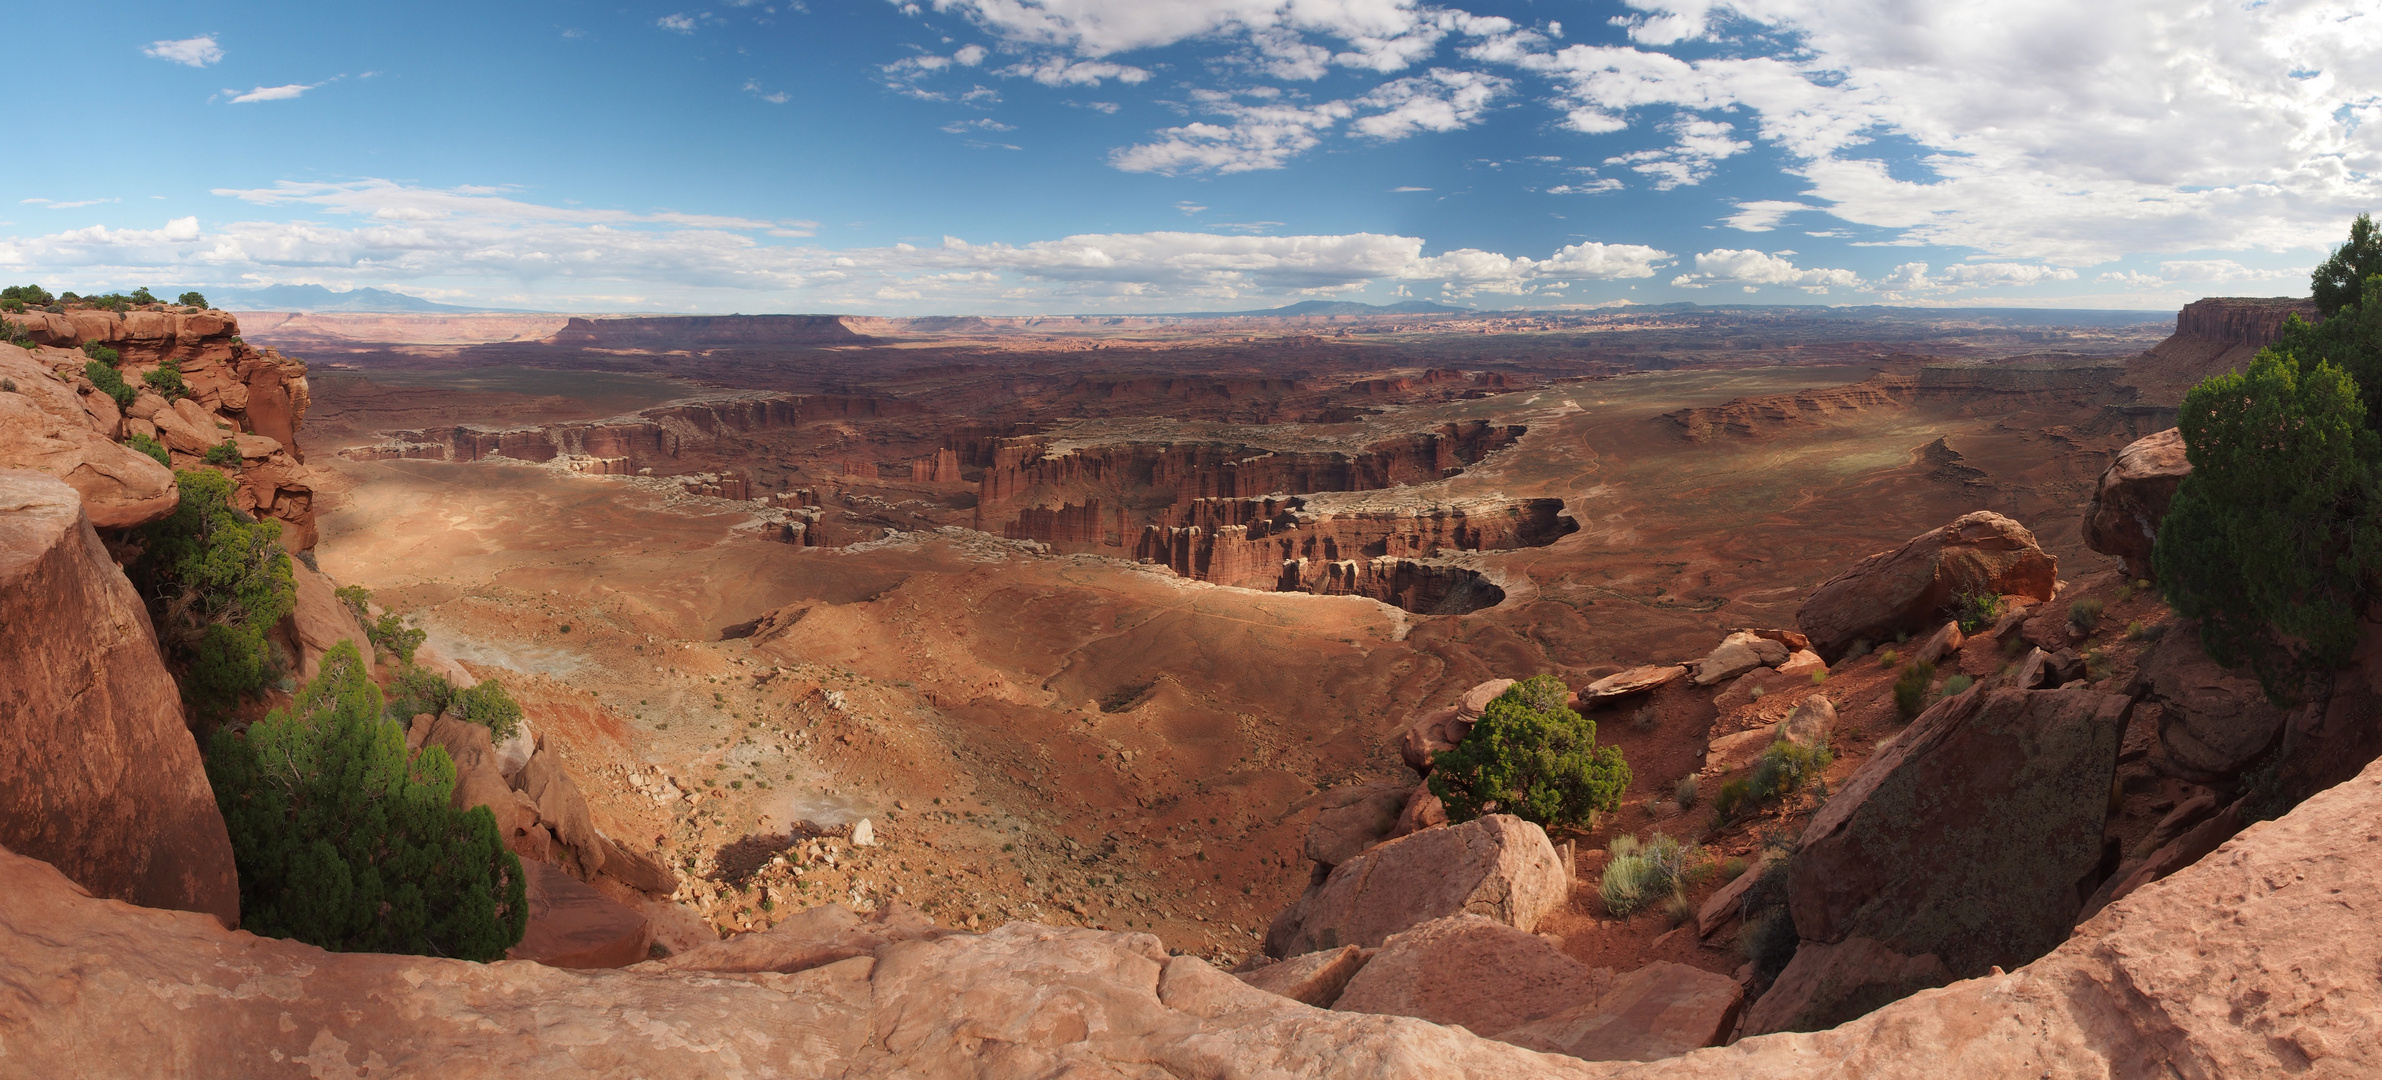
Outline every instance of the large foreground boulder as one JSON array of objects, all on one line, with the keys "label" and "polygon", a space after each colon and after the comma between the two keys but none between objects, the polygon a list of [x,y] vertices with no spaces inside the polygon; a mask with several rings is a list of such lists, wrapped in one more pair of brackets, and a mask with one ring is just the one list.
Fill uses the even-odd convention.
[{"label": "large foreground boulder", "polygon": [[1013,924],[988,934],[905,942],[790,975],[657,970],[569,972],[536,966],[345,953],[225,931],[205,916],[93,901],[45,864],[0,851],[0,1019],[11,1069],[33,1075],[169,1075],[208,1078],[371,1074],[511,1077],[779,1075],[797,1077],[1114,1075],[1625,1078],[1629,1080],[2000,1080],[2011,1077],[2354,1077],[2382,1075],[2372,1018],[2382,1014],[2381,846],[2368,839],[2382,814],[2382,766],[2313,797],[2281,819],[2254,825],[2201,861],[2114,903],[2054,952],[2022,970],[1920,993],[1830,1031],[1763,1036],[1658,1062],[1587,1062],[1525,1050],[1417,1019],[1321,1011],[1247,986],[1194,957],[1170,957],[1152,936]]},{"label": "large foreground boulder", "polygon": [[1609,980],[1596,999],[1497,1035],[1499,1041],[1593,1061],[1653,1061],[1671,1058],[1722,1042],[1732,1032],[1742,1004],[1743,988],[1735,979],[1664,960],[1655,963]]},{"label": "large foreground boulder", "polygon": [[555,968],[617,968],[647,960],[655,932],[642,912],[606,897],[551,864],[524,860],[528,918],[523,939],[507,952],[507,959],[532,960]]},{"label": "large foreground boulder", "polygon": [[[1980,976],[1997,966],[2009,970],[2041,956],[2066,937],[2084,898],[2099,884],[2103,829],[2130,699],[2080,686],[2050,691],[1976,688],[1940,702],[1861,766],[1805,828],[1789,881],[1790,914],[1806,946],[1864,938],[1902,957],[1933,956],[1952,977]],[[1789,1009],[1764,998],[1754,1012],[1780,1029],[1816,1030],[1857,1016],[1831,1004],[1870,1008],[1880,1003],[1837,978],[1828,996]],[[1795,992],[1783,977],[1770,994]],[[1879,969],[1902,980],[1901,967]]]},{"label": "large foreground boulder", "polygon": [[2136,688],[2160,707],[2157,729],[2164,771],[2199,784],[2229,781],[2259,760],[2281,740],[2291,714],[2269,702],[2255,676],[2247,670],[2227,670],[2208,657],[2201,644],[2196,622],[2175,625],[2143,657],[2137,669]]},{"label": "large foreground boulder", "polygon": [[2128,578],[2146,579],[2154,577],[2152,555],[2158,528],[2182,479],[2192,471],[2180,429],[2172,428],[2141,439],[2121,449],[2100,478],[2083,520],[2083,539],[2090,549],[2119,558]]},{"label": "large foreground boulder", "polygon": [[1566,955],[1547,939],[1478,915],[1460,914],[1430,921],[1391,936],[1352,978],[1333,1006],[1338,1011],[1410,1016],[1465,1028],[1489,1037],[1597,1000],[1614,980],[1610,969],[1591,968]]},{"label": "large foreground boulder", "polygon": [[1280,958],[1348,945],[1379,947],[1390,935],[1438,918],[1463,913],[1481,915],[1527,932],[1567,900],[1571,878],[1541,827],[1508,815],[1490,815],[1454,826],[1428,829],[1378,845],[1342,863],[1274,921],[1266,940],[1266,953]]},{"label": "large foreground boulder", "polygon": [[1325,867],[1335,866],[1391,836],[1411,797],[1412,789],[1404,785],[1352,785],[1329,792],[1307,833],[1304,849],[1307,858]]},{"label": "large foreground boulder", "polygon": [[0,470],[0,845],[47,860],[94,894],[141,905],[206,912],[228,926],[238,925],[238,893],[230,842],[183,714],[176,684],[163,665],[147,610],[97,537],[77,492],[52,476],[25,470]]},{"label": "large foreground boulder", "polygon": [[1856,640],[1883,641],[1903,632],[1916,633],[1938,623],[1960,593],[2013,595],[2039,602],[2051,599],[2057,584],[2057,561],[2040,547],[2032,533],[2019,523],[1993,512],[1979,510],[1912,539],[1898,549],[1873,555],[1819,586],[1798,611],[1796,620],[1816,651],[1832,661],[1841,658]]}]

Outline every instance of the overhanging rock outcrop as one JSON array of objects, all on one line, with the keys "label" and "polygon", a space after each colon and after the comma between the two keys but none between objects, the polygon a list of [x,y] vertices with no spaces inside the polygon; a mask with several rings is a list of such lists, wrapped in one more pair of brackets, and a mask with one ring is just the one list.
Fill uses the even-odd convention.
[{"label": "overhanging rock outcrop", "polygon": [[1657,1062],[1585,1062],[1527,1051],[1419,1020],[1326,1012],[1246,986],[1194,957],[1167,957],[1152,936],[1013,924],[992,933],[906,941],[792,974],[673,971],[656,964],[592,973],[413,957],[343,954],[223,930],[207,917],[91,900],[45,864],[0,852],[0,1028],[12,1066],[36,1075],[170,1075],[208,1078],[431,1073],[451,1077],[636,1076],[975,1076],[1120,1075],[1614,1078],[1618,1080],[1983,1080],[2016,1077],[2360,1077],[2382,1074],[2380,936],[2382,861],[2382,765],[2252,828],[2204,859],[2113,904],[2052,953],[2021,970],[1922,992],[1830,1031],[1758,1037]]}]

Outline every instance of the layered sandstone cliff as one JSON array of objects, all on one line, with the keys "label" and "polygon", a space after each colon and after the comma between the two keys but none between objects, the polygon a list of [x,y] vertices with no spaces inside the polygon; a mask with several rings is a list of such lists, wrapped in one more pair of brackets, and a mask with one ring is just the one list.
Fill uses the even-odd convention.
[{"label": "layered sandstone cliff", "polygon": [[2212,297],[2189,303],[2178,313],[2175,335],[2127,363],[2127,381],[2136,386],[2147,401],[2170,406],[2179,403],[2185,390],[2211,376],[2245,368],[2259,350],[2276,341],[2291,316],[2314,322],[2317,313],[2312,300],[2296,298],[2238,298]]},{"label": "layered sandstone cliff", "polygon": [[596,348],[669,351],[723,347],[756,348],[870,343],[873,339],[852,330],[840,315],[733,315],[605,318],[573,318],[550,338],[551,343]]}]

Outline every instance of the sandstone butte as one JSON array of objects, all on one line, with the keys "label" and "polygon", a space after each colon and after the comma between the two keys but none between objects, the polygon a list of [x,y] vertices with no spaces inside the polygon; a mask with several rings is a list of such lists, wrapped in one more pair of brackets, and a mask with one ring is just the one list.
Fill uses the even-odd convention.
[{"label": "sandstone butte", "polygon": [[[2366,1077],[2382,1074],[2382,993],[2377,878],[2382,876],[2382,764],[2270,821],[2254,825],[2204,859],[2109,906],[2048,955],[2023,968],[1924,991],[1829,1031],[1758,1036],[1662,1061],[1593,1063],[1526,1050],[1420,1020],[1324,1011],[1249,986],[1194,957],[1168,957],[1151,936],[1014,923],[989,933],[898,939],[803,970],[761,972],[728,958],[716,972],[663,962],[585,973],[518,961],[481,964],[406,956],[341,954],[223,929],[213,918],[93,898],[43,862],[0,853],[0,1044],[10,1071],[24,1075],[439,1076],[1262,1076],[1711,1078]],[[847,950],[805,950],[785,943],[786,967]],[[832,922],[822,933],[862,939]]]}]

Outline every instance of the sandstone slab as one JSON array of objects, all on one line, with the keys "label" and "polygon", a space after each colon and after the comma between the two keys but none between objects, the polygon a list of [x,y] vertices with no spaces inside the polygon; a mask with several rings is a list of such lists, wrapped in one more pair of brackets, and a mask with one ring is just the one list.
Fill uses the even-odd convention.
[{"label": "sandstone slab", "polygon": [[863,915],[836,903],[802,910],[764,931],[736,935],[646,963],[649,969],[743,973],[770,972],[790,974],[856,957],[873,955],[879,948],[894,942],[931,939],[952,934],[907,905],[891,903]]},{"label": "sandstone slab", "polygon": [[1245,972],[1238,973],[1236,977],[1253,987],[1318,1008],[1331,1009],[1352,979],[1376,951],[1345,945],[1338,949],[1303,954]]},{"label": "sandstone slab", "polygon": [[[2101,837],[2122,732],[2132,699],[2079,687],[2050,691],[1978,688],[1944,699],[1919,717],[1888,747],[1872,755],[1814,816],[1805,829],[1789,882],[1791,916],[1805,941],[1830,944],[1867,937],[1907,957],[1933,953],[1955,977],[1974,977],[1995,966],[2010,970],[2047,952],[2065,938],[2101,857]],[[1808,1021],[1832,1024],[1851,1017],[1838,1015]]]},{"label": "sandstone slab", "polygon": [[1461,914],[1433,920],[1390,936],[1353,977],[1332,1007],[1337,1011],[1409,1016],[1462,1027],[1477,1034],[1494,1035],[1596,1001],[1613,982],[1610,969],[1593,969],[1569,957],[1547,939],[1477,915]]},{"label": "sandstone slab", "polygon": [[80,496],[85,511],[95,528],[127,528],[163,518],[177,507],[180,493],[170,471],[148,456],[118,443],[88,414],[74,388],[50,376],[47,368],[13,346],[0,345],[0,374],[17,384],[15,392],[0,392],[0,469],[22,469],[43,472],[64,482]]},{"label": "sandstone slab", "polygon": [[1541,827],[1507,815],[1490,815],[1457,825],[1426,830],[1381,844],[1343,863],[1276,920],[1267,937],[1267,953],[1281,958],[1350,944],[1377,948],[1392,934],[1441,917],[1465,913],[1482,915],[1526,932],[1567,900],[1571,879]]},{"label": "sandstone slab", "polygon": [[1775,728],[1776,739],[1815,749],[1826,746],[1836,722],[1837,714],[1829,698],[1816,693],[1802,699]]},{"label": "sandstone slab", "polygon": [[1896,550],[1873,555],[1819,586],[1797,613],[1797,623],[1823,657],[1841,658],[1855,640],[1883,641],[1900,632],[1916,632],[1942,618],[1959,593],[2012,595],[2038,602],[2050,599],[2056,589],[2057,561],[2040,547],[2032,533],[2015,521],[1990,511],[1977,511],[1910,540]]},{"label": "sandstone slab", "polygon": [[1351,785],[1328,793],[1306,836],[1304,850],[1307,858],[1324,866],[1335,866],[1392,835],[1413,790],[1399,785]]},{"label": "sandstone slab", "polygon": [[147,610],[94,531],[79,493],[49,474],[25,470],[0,470],[0,795],[0,844],[55,864],[91,893],[140,905],[206,912],[230,927],[238,924],[239,902],[230,840],[184,717],[176,683],[163,665]]},{"label": "sandstone slab", "polygon": [[1687,673],[1688,668],[1678,665],[1653,665],[1633,668],[1595,680],[1578,693],[1582,703],[1599,702],[1653,690],[1670,682]]},{"label": "sandstone slab", "polygon": [[2192,471],[2180,429],[2171,428],[2140,439],[2120,450],[2098,481],[2083,520],[2083,539],[2089,549],[2118,557],[2128,578],[2147,579],[2156,576],[2151,561],[2157,530],[2182,479]]},{"label": "sandstone slab", "polygon": [[1957,621],[1947,621],[1911,652],[1911,659],[1915,662],[1936,664],[1957,653],[1966,640]]},{"label": "sandstone slab", "polygon": [[1477,713],[1466,717],[1459,706],[1448,706],[1429,712],[1401,732],[1398,743],[1401,760],[1419,774],[1428,776],[1436,755],[1453,749],[1468,734]]},{"label": "sandstone slab", "polygon": [[531,960],[554,968],[618,968],[647,960],[653,939],[653,931],[643,913],[610,899],[549,863],[524,862],[529,914],[523,939],[506,953],[509,960]]},{"label": "sandstone slab", "polygon": [[1498,1041],[1592,1061],[1658,1061],[1724,1042],[1734,1028],[1743,1002],[1743,988],[1732,978],[1673,962],[1658,961],[1613,979],[1596,1000],[1496,1035]]},{"label": "sandstone slab", "polygon": [[1954,978],[1934,954],[1907,956],[1872,939],[1856,936],[1833,943],[1805,942],[1761,999],[1745,1015],[1745,1031],[1749,1034],[1822,1030],[1861,1016],[1923,990],[1946,985]]},{"label": "sandstone slab", "polygon": [[2271,704],[2249,670],[2228,670],[2217,665],[2201,648],[2197,624],[2184,623],[2171,628],[2138,663],[2136,683],[2149,699],[2162,705],[2157,733],[2166,770],[2182,778],[2203,783],[2231,779],[2265,755],[2281,739],[2291,714]]},{"label": "sandstone slab", "polygon": [[336,596],[337,584],[328,576],[296,559],[290,561],[295,587],[295,606],[285,625],[298,647],[301,681],[313,680],[319,672],[322,656],[333,646],[342,641],[353,642],[361,657],[373,657],[373,647],[351,609]]}]

